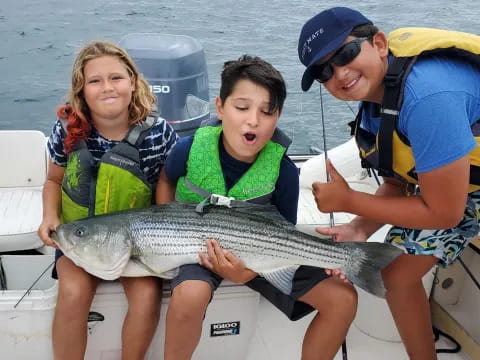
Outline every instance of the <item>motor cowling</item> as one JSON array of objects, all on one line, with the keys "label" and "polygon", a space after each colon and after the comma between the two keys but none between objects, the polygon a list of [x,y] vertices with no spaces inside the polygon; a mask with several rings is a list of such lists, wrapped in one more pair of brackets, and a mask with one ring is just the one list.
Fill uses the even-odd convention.
[{"label": "motor cowling", "polygon": [[149,84],[152,92],[156,95],[160,116],[167,120],[181,137],[191,135],[199,127],[201,122],[209,118],[209,88],[207,68],[204,50],[200,43],[195,39],[189,36],[152,33],[136,33],[125,36],[119,43],[130,55]]}]

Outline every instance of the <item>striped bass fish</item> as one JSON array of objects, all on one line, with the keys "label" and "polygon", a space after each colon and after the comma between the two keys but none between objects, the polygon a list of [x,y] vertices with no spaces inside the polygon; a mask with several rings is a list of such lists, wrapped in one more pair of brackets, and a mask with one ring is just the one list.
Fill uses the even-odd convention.
[{"label": "striped bass fish", "polygon": [[390,244],[378,243],[338,243],[301,232],[279,214],[273,206],[267,208],[256,205],[239,208],[230,208],[222,206],[208,206],[200,213],[195,211],[196,204],[171,203],[140,209],[128,210],[91,217],[61,225],[52,234],[60,249],[78,266],[101,279],[112,280],[124,276],[155,276],[170,279],[176,276],[181,265],[199,262],[199,252],[206,252],[206,239],[217,239],[221,245],[243,261],[246,267],[257,273],[285,293],[290,293],[294,273],[301,264],[329,269],[340,269],[352,283],[377,296],[384,297],[385,290],[380,271],[404,252]]}]

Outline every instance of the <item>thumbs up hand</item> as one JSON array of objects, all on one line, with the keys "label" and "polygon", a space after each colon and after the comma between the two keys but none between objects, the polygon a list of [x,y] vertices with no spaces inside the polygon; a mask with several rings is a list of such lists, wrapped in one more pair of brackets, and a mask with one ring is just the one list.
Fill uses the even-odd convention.
[{"label": "thumbs up hand", "polygon": [[348,184],[342,176],[337,171],[329,159],[327,159],[326,168],[330,178],[329,182],[325,183],[319,182],[314,182],[312,185],[312,192],[318,209],[323,212],[330,212],[345,211],[347,206],[351,190]]}]

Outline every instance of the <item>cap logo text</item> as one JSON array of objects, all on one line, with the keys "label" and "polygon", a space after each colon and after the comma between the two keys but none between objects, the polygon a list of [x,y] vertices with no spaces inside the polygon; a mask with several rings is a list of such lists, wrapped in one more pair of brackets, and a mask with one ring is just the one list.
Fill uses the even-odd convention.
[{"label": "cap logo text", "polygon": [[322,27],[314,32],[308,37],[306,39],[303,45],[302,52],[302,54],[301,55],[303,60],[308,51],[309,54],[312,50],[310,46],[310,43],[314,40],[320,35],[324,33],[324,29]]}]

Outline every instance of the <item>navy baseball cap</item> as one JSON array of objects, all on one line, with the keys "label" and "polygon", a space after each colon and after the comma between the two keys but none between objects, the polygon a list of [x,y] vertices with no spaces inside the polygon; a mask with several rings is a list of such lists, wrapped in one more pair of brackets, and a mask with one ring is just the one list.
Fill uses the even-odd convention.
[{"label": "navy baseball cap", "polygon": [[345,40],[356,26],[373,23],[358,11],[345,7],[335,7],[323,11],[313,17],[305,23],[301,31],[298,43],[298,53],[300,61],[307,67],[303,75],[301,85],[303,91],[307,91],[312,85],[314,78],[311,72],[313,66],[321,59],[340,47]]}]

